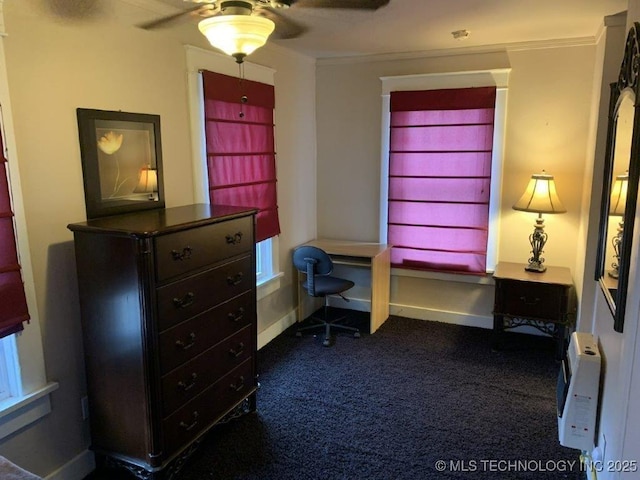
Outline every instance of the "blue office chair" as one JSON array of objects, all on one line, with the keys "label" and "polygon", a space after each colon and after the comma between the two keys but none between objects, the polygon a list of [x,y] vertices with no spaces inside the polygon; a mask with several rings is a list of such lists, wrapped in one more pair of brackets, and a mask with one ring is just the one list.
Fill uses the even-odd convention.
[{"label": "blue office chair", "polygon": [[354,286],[354,282],[329,275],[333,270],[333,262],[327,253],[321,249],[313,246],[302,246],[295,249],[293,253],[293,263],[297,270],[306,274],[306,279],[301,285],[311,297],[322,297],[324,300],[323,313],[322,317],[312,316],[311,320],[315,324],[299,328],[295,335],[301,337],[303,331],[325,327],[324,346],[330,346],[331,328],[353,332],[355,339],[360,337],[359,329],[336,323],[348,317],[344,316],[330,320],[328,314],[328,295],[338,295],[346,301],[349,301],[341,294]]}]

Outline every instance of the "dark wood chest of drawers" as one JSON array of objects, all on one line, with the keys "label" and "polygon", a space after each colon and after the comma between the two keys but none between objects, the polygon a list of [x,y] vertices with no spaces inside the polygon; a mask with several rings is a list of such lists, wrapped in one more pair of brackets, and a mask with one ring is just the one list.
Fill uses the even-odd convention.
[{"label": "dark wood chest of drawers", "polygon": [[92,449],[111,464],[123,466],[141,478],[171,478],[208,429],[224,419],[255,409],[257,332],[256,321],[254,211],[244,208],[210,205],[192,205],[102,218],[67,226],[73,231],[78,275],[90,416]]}]

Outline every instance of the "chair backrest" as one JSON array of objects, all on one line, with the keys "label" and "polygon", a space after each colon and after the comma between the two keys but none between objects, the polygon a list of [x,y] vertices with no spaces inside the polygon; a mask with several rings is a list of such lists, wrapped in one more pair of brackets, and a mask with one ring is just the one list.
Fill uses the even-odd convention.
[{"label": "chair backrest", "polygon": [[327,253],[323,250],[317,247],[311,246],[302,246],[295,249],[293,253],[293,263],[297,270],[306,274],[306,280],[303,286],[311,296],[315,296],[315,275],[329,275],[333,270],[333,262]]}]

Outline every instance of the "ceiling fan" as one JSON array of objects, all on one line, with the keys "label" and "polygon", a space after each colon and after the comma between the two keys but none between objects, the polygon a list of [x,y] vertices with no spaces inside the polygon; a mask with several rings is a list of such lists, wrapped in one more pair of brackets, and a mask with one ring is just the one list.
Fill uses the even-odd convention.
[{"label": "ceiling fan", "polygon": [[267,38],[273,33],[276,38],[285,39],[298,37],[307,31],[307,27],[284,16],[279,11],[290,7],[351,9],[362,10],[375,10],[388,4],[391,0],[182,0],[195,5],[180,12],[137,25],[141,28],[148,30],[170,25],[179,20],[193,16],[200,18],[198,27],[213,46],[234,57],[237,63],[242,63],[245,57],[266,43]]}]

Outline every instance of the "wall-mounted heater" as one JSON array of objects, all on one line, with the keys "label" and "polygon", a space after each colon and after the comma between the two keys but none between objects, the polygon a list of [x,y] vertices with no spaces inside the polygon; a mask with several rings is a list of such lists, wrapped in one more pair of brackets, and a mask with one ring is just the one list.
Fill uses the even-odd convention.
[{"label": "wall-mounted heater", "polygon": [[587,333],[574,332],[571,336],[568,350],[559,373],[557,385],[557,396],[558,430],[560,444],[566,447],[578,449],[584,451],[591,451],[594,445],[599,389],[601,361],[601,356],[594,336]]}]

